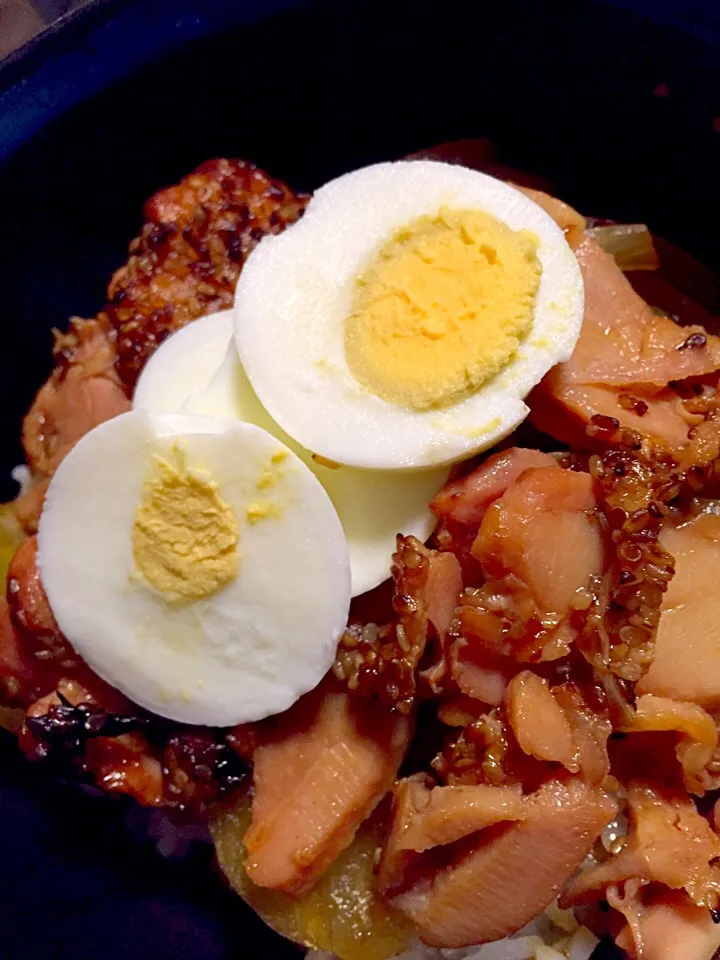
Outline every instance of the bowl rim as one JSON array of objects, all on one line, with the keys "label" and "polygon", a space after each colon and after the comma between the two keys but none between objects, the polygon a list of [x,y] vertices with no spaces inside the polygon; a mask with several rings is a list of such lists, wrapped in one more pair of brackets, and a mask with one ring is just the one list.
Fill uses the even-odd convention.
[{"label": "bowl rim", "polygon": [[304,4],[303,0],[179,0],[88,0],[83,6],[62,16],[0,61],[0,165],[49,123],[68,110],[159,57],[227,26],[249,24]]},{"label": "bowl rim", "polygon": [[36,48],[45,45],[49,39],[61,30],[66,30],[76,21],[80,19],[87,19],[100,6],[109,7],[117,4],[120,0],[85,0],[81,6],[63,13],[55,20],[44,23],[38,32],[11,51],[6,56],[0,60],[0,86],[4,86],[6,76],[17,64],[34,55]]}]

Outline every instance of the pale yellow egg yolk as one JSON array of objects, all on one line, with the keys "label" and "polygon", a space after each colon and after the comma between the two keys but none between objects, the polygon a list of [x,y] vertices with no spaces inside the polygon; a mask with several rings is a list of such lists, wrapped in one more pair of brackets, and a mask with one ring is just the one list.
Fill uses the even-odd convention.
[{"label": "pale yellow egg yolk", "polygon": [[195,601],[212,595],[235,578],[239,568],[238,540],[239,534],[237,519],[212,482],[186,470],[181,462],[175,464],[156,457],[145,485],[142,501],[136,513],[132,534],[133,556],[137,570],[149,584],[170,601]]},{"label": "pale yellow egg yolk", "polygon": [[516,231],[484,211],[441,209],[436,216],[423,216],[404,227],[382,249],[360,278],[351,314],[345,321],[345,352],[350,371],[363,387],[386,401],[415,410],[445,406],[463,399],[500,371],[512,359],[522,339],[531,328],[542,269],[537,253],[537,238],[527,230]]}]

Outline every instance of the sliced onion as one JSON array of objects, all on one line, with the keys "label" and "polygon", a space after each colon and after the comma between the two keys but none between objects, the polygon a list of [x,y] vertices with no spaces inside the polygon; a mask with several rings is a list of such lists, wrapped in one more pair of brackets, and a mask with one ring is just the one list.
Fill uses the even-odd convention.
[{"label": "sliced onion", "polygon": [[655,270],[659,269],[659,260],[653,243],[652,236],[647,226],[643,224],[615,224],[589,228],[586,232],[608,253],[612,255],[622,271]]}]

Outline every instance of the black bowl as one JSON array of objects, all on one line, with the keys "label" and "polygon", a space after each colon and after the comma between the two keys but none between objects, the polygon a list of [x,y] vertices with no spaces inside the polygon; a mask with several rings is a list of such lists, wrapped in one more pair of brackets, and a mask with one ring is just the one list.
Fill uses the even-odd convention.
[{"label": "black bowl", "polygon": [[[50,368],[50,329],[73,315],[92,316],[103,303],[104,287],[140,224],[143,199],[213,155],[245,156],[297,187],[312,188],[333,175],[374,160],[397,157],[437,142],[478,135],[493,139],[505,163],[545,176],[564,199],[597,216],[644,222],[715,269],[720,268],[717,232],[720,215],[720,27],[715,0],[610,3],[569,0],[505,0],[501,3],[425,0],[352,0],[311,4],[279,0],[104,0],[67,19],[10,59],[0,70],[0,304],[4,313],[0,357],[0,417],[3,436],[0,499],[14,494],[8,470],[21,459],[19,419]],[[0,898],[3,956],[69,958],[217,958],[294,956],[295,949],[271,935],[208,869],[208,849],[198,845],[181,861],[163,861],[141,830],[128,827],[129,805],[84,795],[27,768],[8,737],[0,743],[0,845],[5,880]]]}]

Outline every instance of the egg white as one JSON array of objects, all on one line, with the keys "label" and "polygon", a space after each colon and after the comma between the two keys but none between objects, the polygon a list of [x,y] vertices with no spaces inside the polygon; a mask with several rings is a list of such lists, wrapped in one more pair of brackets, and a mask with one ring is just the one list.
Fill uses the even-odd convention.
[{"label": "egg white", "polygon": [[239,419],[262,427],[291,449],[312,471],[328,493],[338,513],[348,543],[353,597],[367,592],[389,577],[396,534],[414,535],[424,542],[433,530],[436,521],[427,504],[448,479],[447,467],[412,472],[365,470],[344,466],[334,469],[312,460],[312,454],[295,443],[272,419],[259,401],[244,372],[233,341],[233,311],[223,311],[196,320],[167,339],[148,361],[137,384],[132,406],[157,412],[183,412]]},{"label": "egg white", "polygon": [[132,400],[134,409],[144,409],[157,413],[178,413],[190,407],[206,390],[225,360],[233,332],[233,311],[223,310],[197,319],[170,335],[155,351],[144,365],[135,387]]},{"label": "egg white", "polygon": [[[346,625],[350,598],[349,560],[344,534],[328,496],[304,464],[262,429],[239,421],[188,415],[160,415],[135,410],[104,423],[86,435],[65,458],[51,481],[39,527],[37,565],[57,624],[73,646],[101,677],[151,712],[185,723],[224,727],[280,713],[318,683],[333,663],[337,642]],[[239,572],[236,578],[206,599],[173,605],[136,576],[132,550],[132,528],[154,454],[172,460],[174,448],[181,450],[189,470],[205,471],[235,515],[239,528]],[[245,510],[266,495],[281,507],[281,515],[250,522]],[[256,482],[281,448],[286,454],[272,489],[259,493]]]},{"label": "egg white", "polygon": [[[300,445],[336,462],[362,468],[403,469],[449,464],[491,446],[515,429],[530,411],[522,400],[555,363],[568,359],[579,336],[583,309],[583,287],[579,266],[559,227],[537,204],[511,186],[474,170],[431,161],[403,161],[375,165],[344,175],[317,190],[301,220],[280,235],[264,238],[246,262],[237,285],[235,304],[235,338],[242,364],[255,392],[272,418]],[[349,371],[344,352],[344,321],[350,313],[357,279],[397,229],[424,215],[435,215],[442,207],[485,210],[515,230],[528,229],[538,236],[542,273],[532,329],[507,367],[467,399],[446,408],[415,412],[382,400],[360,386]]]}]

